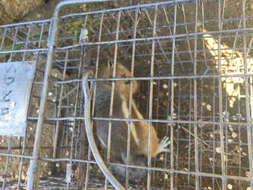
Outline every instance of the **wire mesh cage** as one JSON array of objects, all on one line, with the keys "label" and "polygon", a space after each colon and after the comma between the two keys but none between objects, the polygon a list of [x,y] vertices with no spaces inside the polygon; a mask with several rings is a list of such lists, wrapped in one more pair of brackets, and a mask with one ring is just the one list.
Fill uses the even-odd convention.
[{"label": "wire mesh cage", "polygon": [[[60,13],[64,5],[74,3],[70,6],[83,1],[64,1],[58,5],[52,19],[0,26],[0,63],[17,62],[35,64],[36,68],[31,90],[27,118],[27,125],[24,137],[9,136],[0,136],[0,183],[3,189],[115,189],[104,175],[92,154],[85,131],[84,95],[82,85],[82,74],[91,69],[95,74],[88,80],[93,85],[90,116],[95,127],[94,136],[101,155],[109,169],[124,188],[143,189],[253,189],[252,136],[252,116],[253,112],[252,93],[252,50],[253,2],[249,0],[213,0],[199,1],[177,0],[135,5],[112,9],[105,3],[89,4],[94,10],[68,14]],[[102,115],[96,114],[99,88],[110,90],[110,96],[103,106],[110,110]],[[143,137],[143,142],[137,149],[147,149],[147,154],[142,155],[143,160],[136,157],[132,160],[132,139]],[[167,150],[151,156],[152,146],[157,140],[165,143]],[[102,120],[110,127],[106,141],[101,140],[98,131]],[[118,136],[128,140],[118,143],[112,139]],[[122,115],[111,110],[116,106],[121,108]],[[122,133],[116,133],[123,122],[125,129]],[[155,142],[153,138],[153,132],[158,136]],[[123,167],[124,176],[118,175]],[[163,136],[169,137],[163,142]],[[115,155],[120,155],[118,161]],[[131,180],[132,177],[141,180]],[[113,97],[119,95],[119,99]],[[135,138],[133,131],[137,133]]]}]

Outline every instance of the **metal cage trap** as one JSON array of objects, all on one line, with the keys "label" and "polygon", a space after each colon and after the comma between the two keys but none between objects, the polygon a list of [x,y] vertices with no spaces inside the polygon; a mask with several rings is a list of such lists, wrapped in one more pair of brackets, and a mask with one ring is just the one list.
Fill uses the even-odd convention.
[{"label": "metal cage trap", "polygon": [[[173,189],[206,189],[253,189],[253,169],[252,126],[253,110],[252,95],[253,69],[252,52],[253,1],[247,0],[178,0],[134,5],[118,8],[110,8],[107,2],[83,1],[61,1],[51,19],[6,25],[0,26],[0,129],[0,184],[3,189]],[[66,14],[65,9],[77,8],[76,3],[89,3],[89,11],[85,10]],[[87,77],[90,70],[93,74]]]}]

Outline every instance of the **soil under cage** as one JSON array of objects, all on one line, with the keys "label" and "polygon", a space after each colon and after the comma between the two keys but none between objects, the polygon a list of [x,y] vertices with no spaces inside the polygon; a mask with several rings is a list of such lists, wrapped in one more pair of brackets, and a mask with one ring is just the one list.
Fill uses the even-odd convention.
[{"label": "soil under cage", "polygon": [[[77,6],[74,1],[64,1],[58,6],[52,19],[13,24],[0,26],[0,63],[25,62],[36,66],[29,103],[26,132],[24,137],[10,136],[0,136],[0,186],[4,189],[114,189],[99,167],[89,146],[85,131],[84,100],[82,77],[84,72],[91,70],[95,73],[88,81],[94,85],[105,84],[117,91],[117,82],[124,81],[132,85],[136,80],[138,87],[135,94],[132,89],[128,95],[144,118],[139,121],[133,114],[126,118],[117,118],[109,116],[105,118],[96,117],[92,106],[91,121],[104,120],[111,122],[145,122],[153,126],[160,141],[165,136],[169,137],[168,151],[159,154],[153,158],[149,157],[143,165],[113,162],[113,150],[107,152],[96,139],[97,145],[105,163],[126,168],[126,177],[119,182],[127,189],[206,189],[253,189],[252,132],[253,103],[251,103],[253,90],[252,85],[252,54],[253,0],[176,0],[134,5],[111,9],[107,2],[89,4],[90,12],[71,12],[72,8]],[[145,171],[145,177],[138,181],[131,182],[127,171],[135,168]],[[127,68],[131,76],[117,75],[117,67],[120,64]],[[113,72],[101,75],[107,67],[112,68]],[[0,96],[0,109],[2,99]]]}]

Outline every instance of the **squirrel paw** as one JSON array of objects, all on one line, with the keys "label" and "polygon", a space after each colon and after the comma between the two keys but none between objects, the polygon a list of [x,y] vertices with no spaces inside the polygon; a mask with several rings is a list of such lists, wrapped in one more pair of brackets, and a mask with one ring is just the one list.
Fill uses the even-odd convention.
[{"label": "squirrel paw", "polygon": [[169,151],[168,146],[170,144],[169,137],[166,136],[160,141],[159,146],[159,153],[164,152],[168,152]]}]

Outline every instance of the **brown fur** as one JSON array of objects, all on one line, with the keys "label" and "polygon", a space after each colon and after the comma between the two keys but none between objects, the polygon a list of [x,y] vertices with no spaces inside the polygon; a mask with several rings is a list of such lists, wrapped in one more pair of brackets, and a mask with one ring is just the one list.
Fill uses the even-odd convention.
[{"label": "brown fur", "polygon": [[[143,122],[135,122],[134,124],[136,129],[137,137],[139,141],[139,150],[141,154],[143,154],[148,157],[148,152],[149,134],[149,126],[148,122],[141,121]],[[160,147],[159,140],[157,136],[157,134],[154,128],[151,123],[150,130],[150,155],[152,158],[156,156],[160,153]],[[134,114],[134,116],[138,119],[144,119],[142,115],[141,115],[134,102],[132,103],[132,107]]]},{"label": "brown fur", "polygon": [[[148,153],[149,131],[149,126],[148,122],[147,122],[141,121],[143,122],[132,122],[131,131],[133,137],[138,147],[138,152],[139,154],[143,154],[148,157]],[[122,108],[123,112],[125,112],[125,116],[127,119],[128,115],[128,111],[130,92],[130,82],[128,81],[123,80],[119,81],[115,81],[115,88],[119,93],[121,96],[123,102],[124,100],[127,104],[127,108]],[[158,139],[157,134],[153,126],[151,124],[150,135],[150,155],[152,158],[156,156],[161,152],[163,151]],[[116,69],[116,78],[128,78],[133,77],[127,68],[123,66],[124,65],[118,63]],[[144,119],[142,115],[139,111],[133,99],[132,100],[132,105],[131,103],[132,111],[132,118],[140,119]],[[101,77],[107,78],[112,77],[112,68],[108,67],[104,69],[104,71]],[[132,81],[132,96],[136,93],[138,89],[138,85],[137,81]]]},{"label": "brown fur", "polygon": [[[123,94],[126,100],[129,100],[130,94],[130,90],[131,86],[130,85],[130,81],[126,80],[120,80],[115,82],[115,90],[116,88],[121,94]],[[121,64],[118,63],[116,67],[116,74],[115,78],[130,78],[132,77],[131,74],[128,69]],[[103,68],[103,71],[101,75],[102,78],[112,78],[113,76],[112,77],[113,68],[109,66],[107,66]],[[137,81],[133,80],[132,83],[132,95],[133,95],[137,92],[138,88],[138,84]],[[110,82],[106,85],[111,85],[111,82]]]}]

